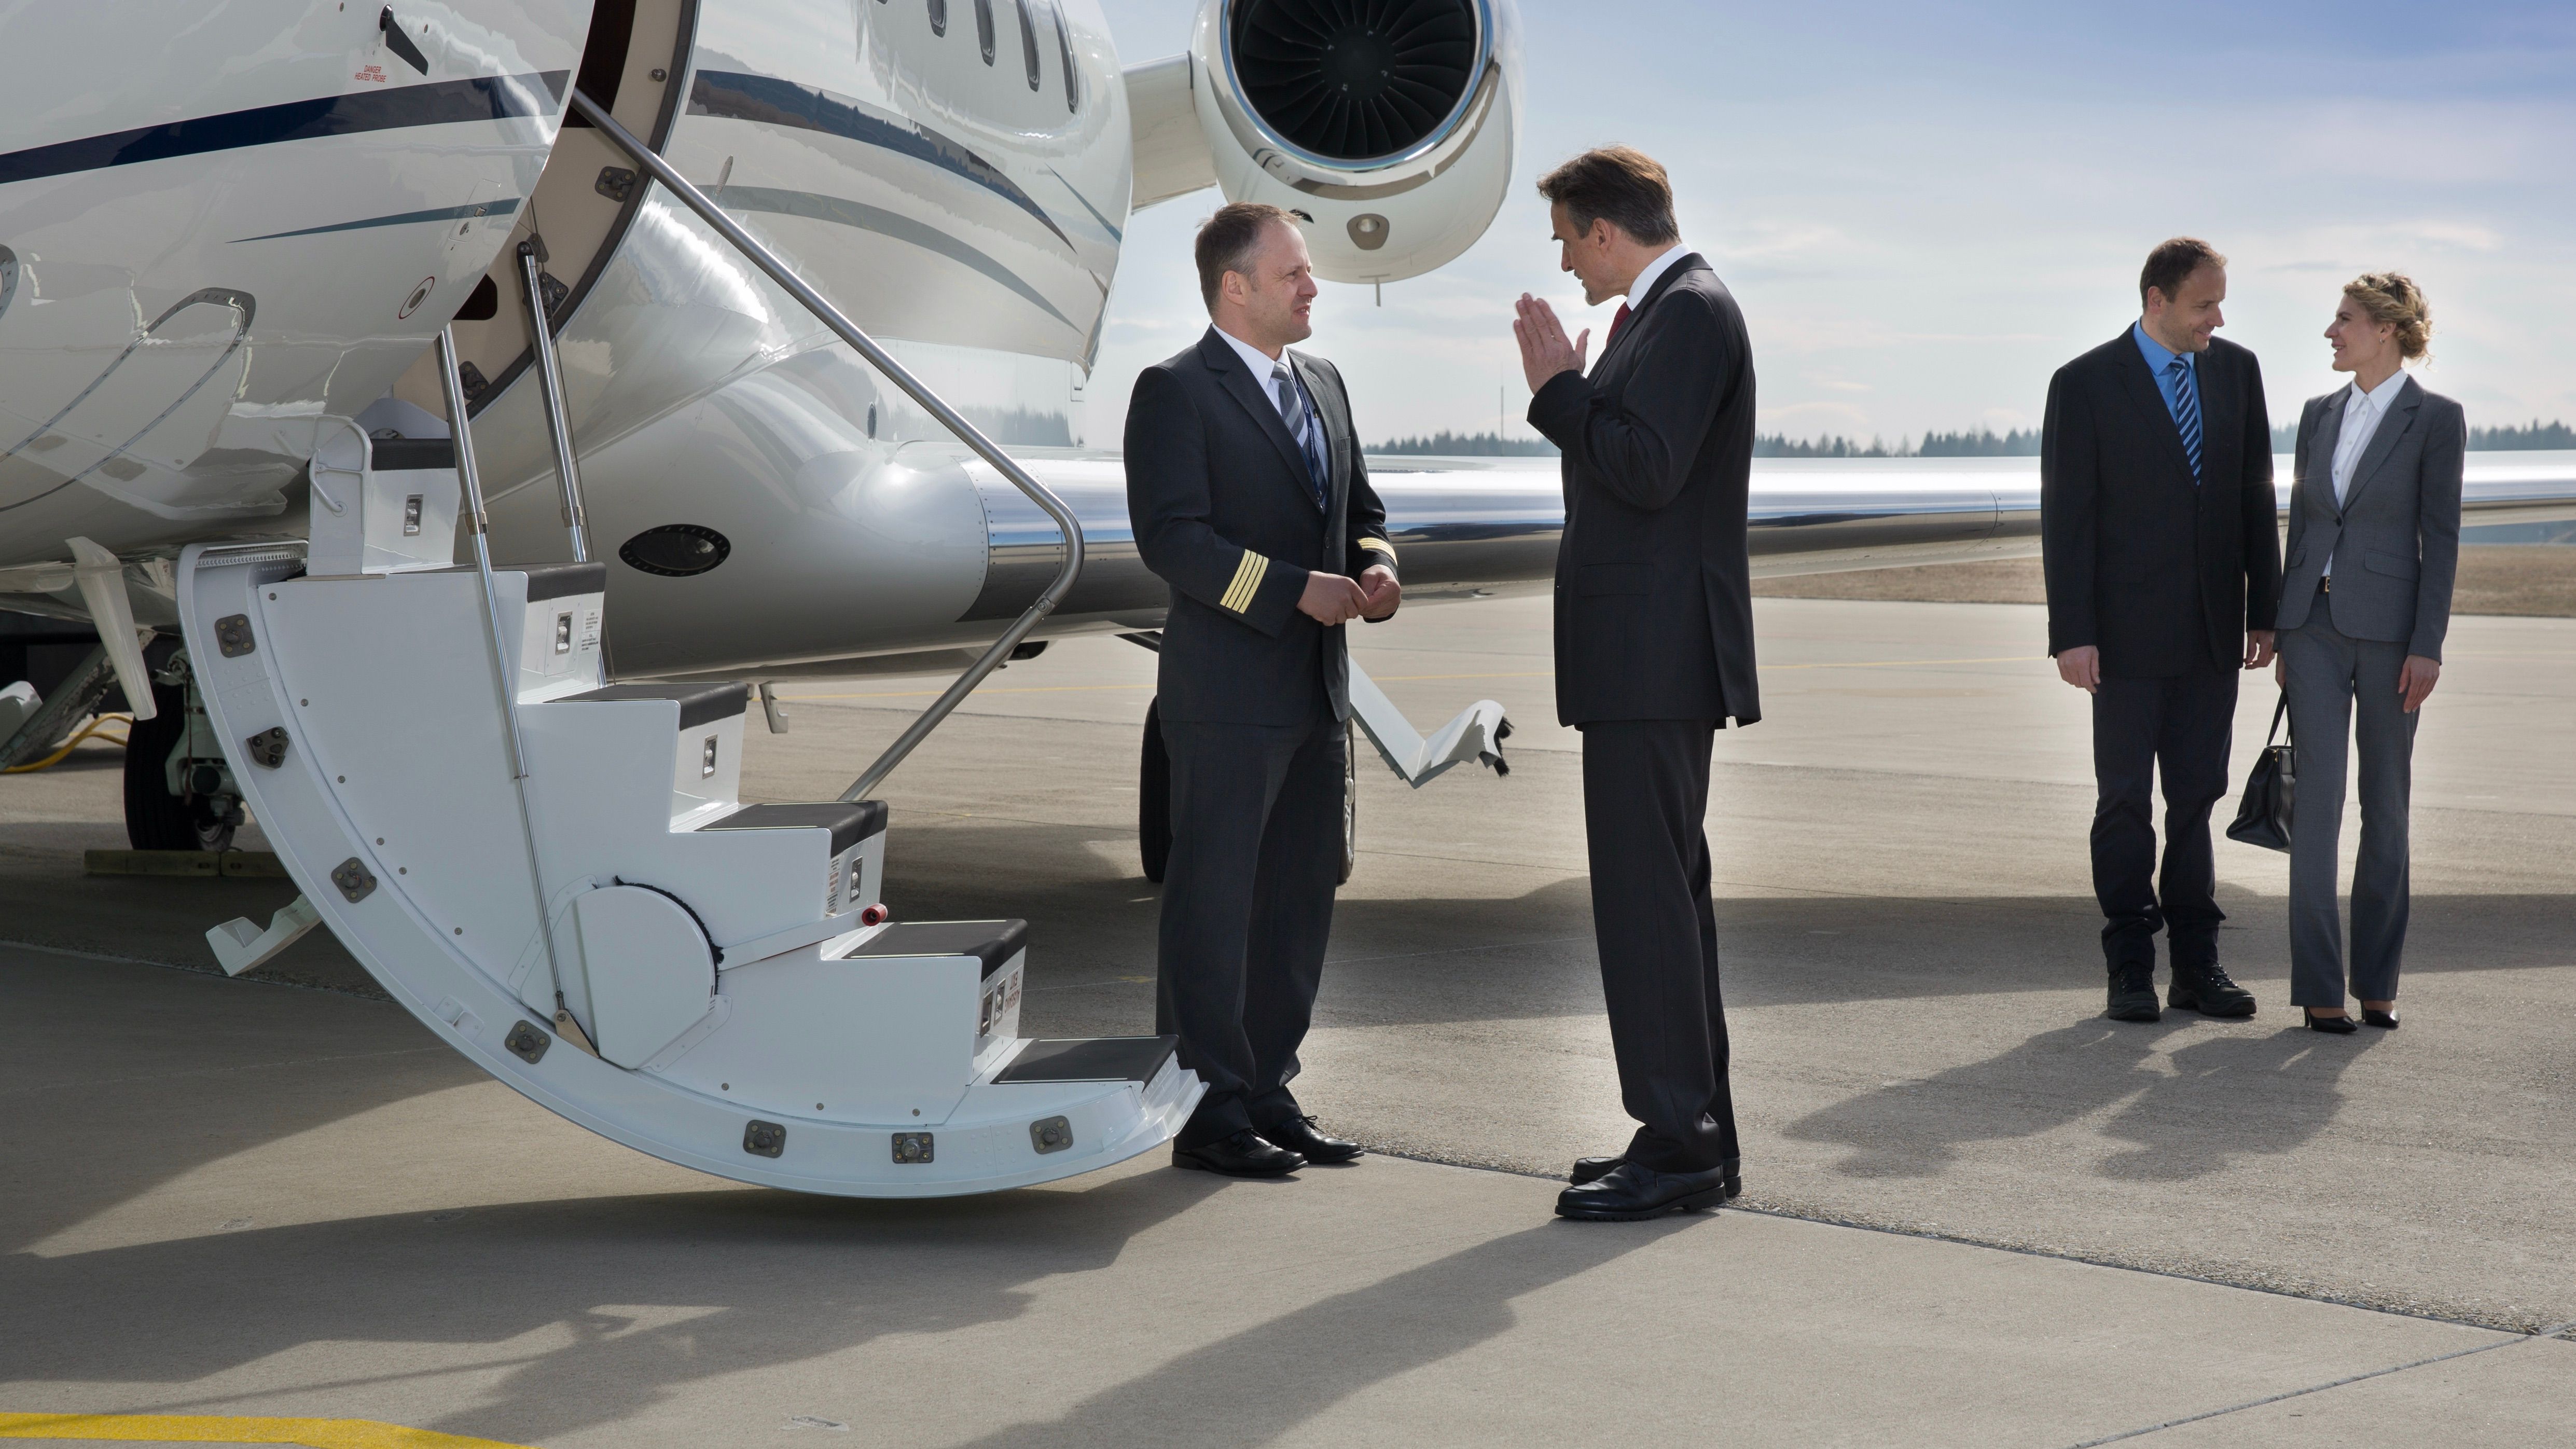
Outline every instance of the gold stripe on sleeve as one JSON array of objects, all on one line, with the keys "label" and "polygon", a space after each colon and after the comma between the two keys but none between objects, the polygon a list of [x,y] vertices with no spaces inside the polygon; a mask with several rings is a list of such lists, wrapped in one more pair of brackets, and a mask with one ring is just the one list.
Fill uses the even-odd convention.
[{"label": "gold stripe on sleeve", "polygon": [[1397,560],[1397,552],[1389,541],[1372,536],[1364,536],[1358,541],[1361,549],[1383,553],[1390,564]]},{"label": "gold stripe on sleeve", "polygon": [[1233,580],[1221,601],[1222,607],[1239,614],[1247,611],[1266,573],[1269,560],[1264,556],[1248,549],[1244,552]]}]

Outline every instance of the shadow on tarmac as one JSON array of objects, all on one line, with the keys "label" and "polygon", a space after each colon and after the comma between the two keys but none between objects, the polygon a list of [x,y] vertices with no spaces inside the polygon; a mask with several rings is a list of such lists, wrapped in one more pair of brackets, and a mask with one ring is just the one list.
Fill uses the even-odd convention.
[{"label": "shadow on tarmac", "polygon": [[2197,1016],[2169,1010],[2159,1024],[2092,1020],[2041,1032],[2000,1055],[1859,1095],[1789,1124],[1781,1134],[1791,1140],[1841,1145],[1849,1151],[1831,1170],[1857,1178],[1927,1178],[1942,1175],[1966,1144],[2036,1136],[2118,1106],[2103,1135],[2136,1145],[2097,1164],[2096,1175],[2134,1181],[2183,1181],[2223,1170],[2244,1158],[2297,1152],[2333,1121],[2346,1100],[2339,1079],[2361,1053],[2385,1038],[2376,1031],[2334,1038],[2293,1025],[2263,1036],[2230,1035],[2202,1041],[2158,1058],[2165,1040],[2197,1026]]}]

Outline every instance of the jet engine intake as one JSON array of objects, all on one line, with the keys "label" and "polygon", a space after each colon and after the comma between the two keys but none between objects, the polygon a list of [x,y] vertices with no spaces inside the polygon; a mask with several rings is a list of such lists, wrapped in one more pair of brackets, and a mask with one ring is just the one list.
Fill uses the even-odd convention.
[{"label": "jet engine intake", "polygon": [[1339,282],[1380,282],[1419,276],[1453,259],[1481,236],[1498,210],[1512,176],[1519,120],[1521,74],[1517,17],[1511,0],[1207,0],[1197,17],[1190,88],[1217,182],[1229,199],[1270,202],[1301,216],[1318,277]]}]

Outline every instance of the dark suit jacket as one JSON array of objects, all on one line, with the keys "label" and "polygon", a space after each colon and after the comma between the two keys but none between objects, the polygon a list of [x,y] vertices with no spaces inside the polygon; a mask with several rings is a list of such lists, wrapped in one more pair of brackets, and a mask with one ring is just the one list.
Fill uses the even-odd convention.
[{"label": "dark suit jacket", "polygon": [[2440,661],[2451,605],[2458,553],[2466,423],[2460,403],[2426,390],[2410,376],[2356,464],[2344,503],[2336,503],[2331,470],[2350,389],[2309,400],[2301,415],[2279,627],[2296,628],[2307,622],[2329,557],[2336,567],[2330,605],[2334,628],[2352,638],[2407,643],[2409,654]]},{"label": "dark suit jacket", "polygon": [[1347,719],[1347,659],[1342,626],[1327,628],[1295,608],[1311,571],[1355,575],[1373,564],[1396,565],[1382,506],[1369,483],[1341,378],[1330,363],[1292,351],[1286,355],[1322,417],[1330,465],[1329,507],[1317,509],[1304,460],[1265,387],[1212,327],[1194,346],[1138,374],[1124,434],[1130,517],[1140,557],[1172,589],[1159,663],[1159,712],[1172,721],[1305,725],[1327,700],[1336,718]]},{"label": "dark suit jacket", "polygon": [[1540,387],[1527,419],[1561,449],[1566,518],[1555,577],[1555,652],[1560,723],[1650,719],[1758,721],[1760,714],[1749,589],[1747,501],[1754,422],[1755,380],[1746,328],[1733,298],[1705,261],[1693,252],[1669,267],[1586,376],[1566,371]]},{"label": "dark suit jacket", "polygon": [[2203,425],[2202,476],[2196,487],[2180,433],[2129,329],[2059,369],[2050,386],[2042,445],[2042,528],[2051,656],[2086,645],[2099,647],[2105,677],[2154,678],[2241,666],[2245,631],[2273,627],[2280,569],[2269,423],[2258,364],[2249,350],[2217,338],[2196,362]]}]

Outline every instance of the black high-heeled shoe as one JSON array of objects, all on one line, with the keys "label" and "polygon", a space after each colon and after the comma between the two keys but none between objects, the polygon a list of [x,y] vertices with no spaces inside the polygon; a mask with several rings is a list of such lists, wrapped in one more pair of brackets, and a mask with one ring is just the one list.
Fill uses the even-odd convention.
[{"label": "black high-heeled shoe", "polygon": [[2310,1008],[2301,1007],[2306,1028],[2316,1031],[2334,1034],[2351,1034],[2358,1030],[2357,1024],[2347,1015],[2338,1017],[2324,1017],[2316,1015]]},{"label": "black high-heeled shoe", "polygon": [[2362,1021],[2372,1027],[2394,1030],[2400,1026],[2399,1017],[2392,1011],[2382,1011],[2365,1007],[2362,1012]]}]

